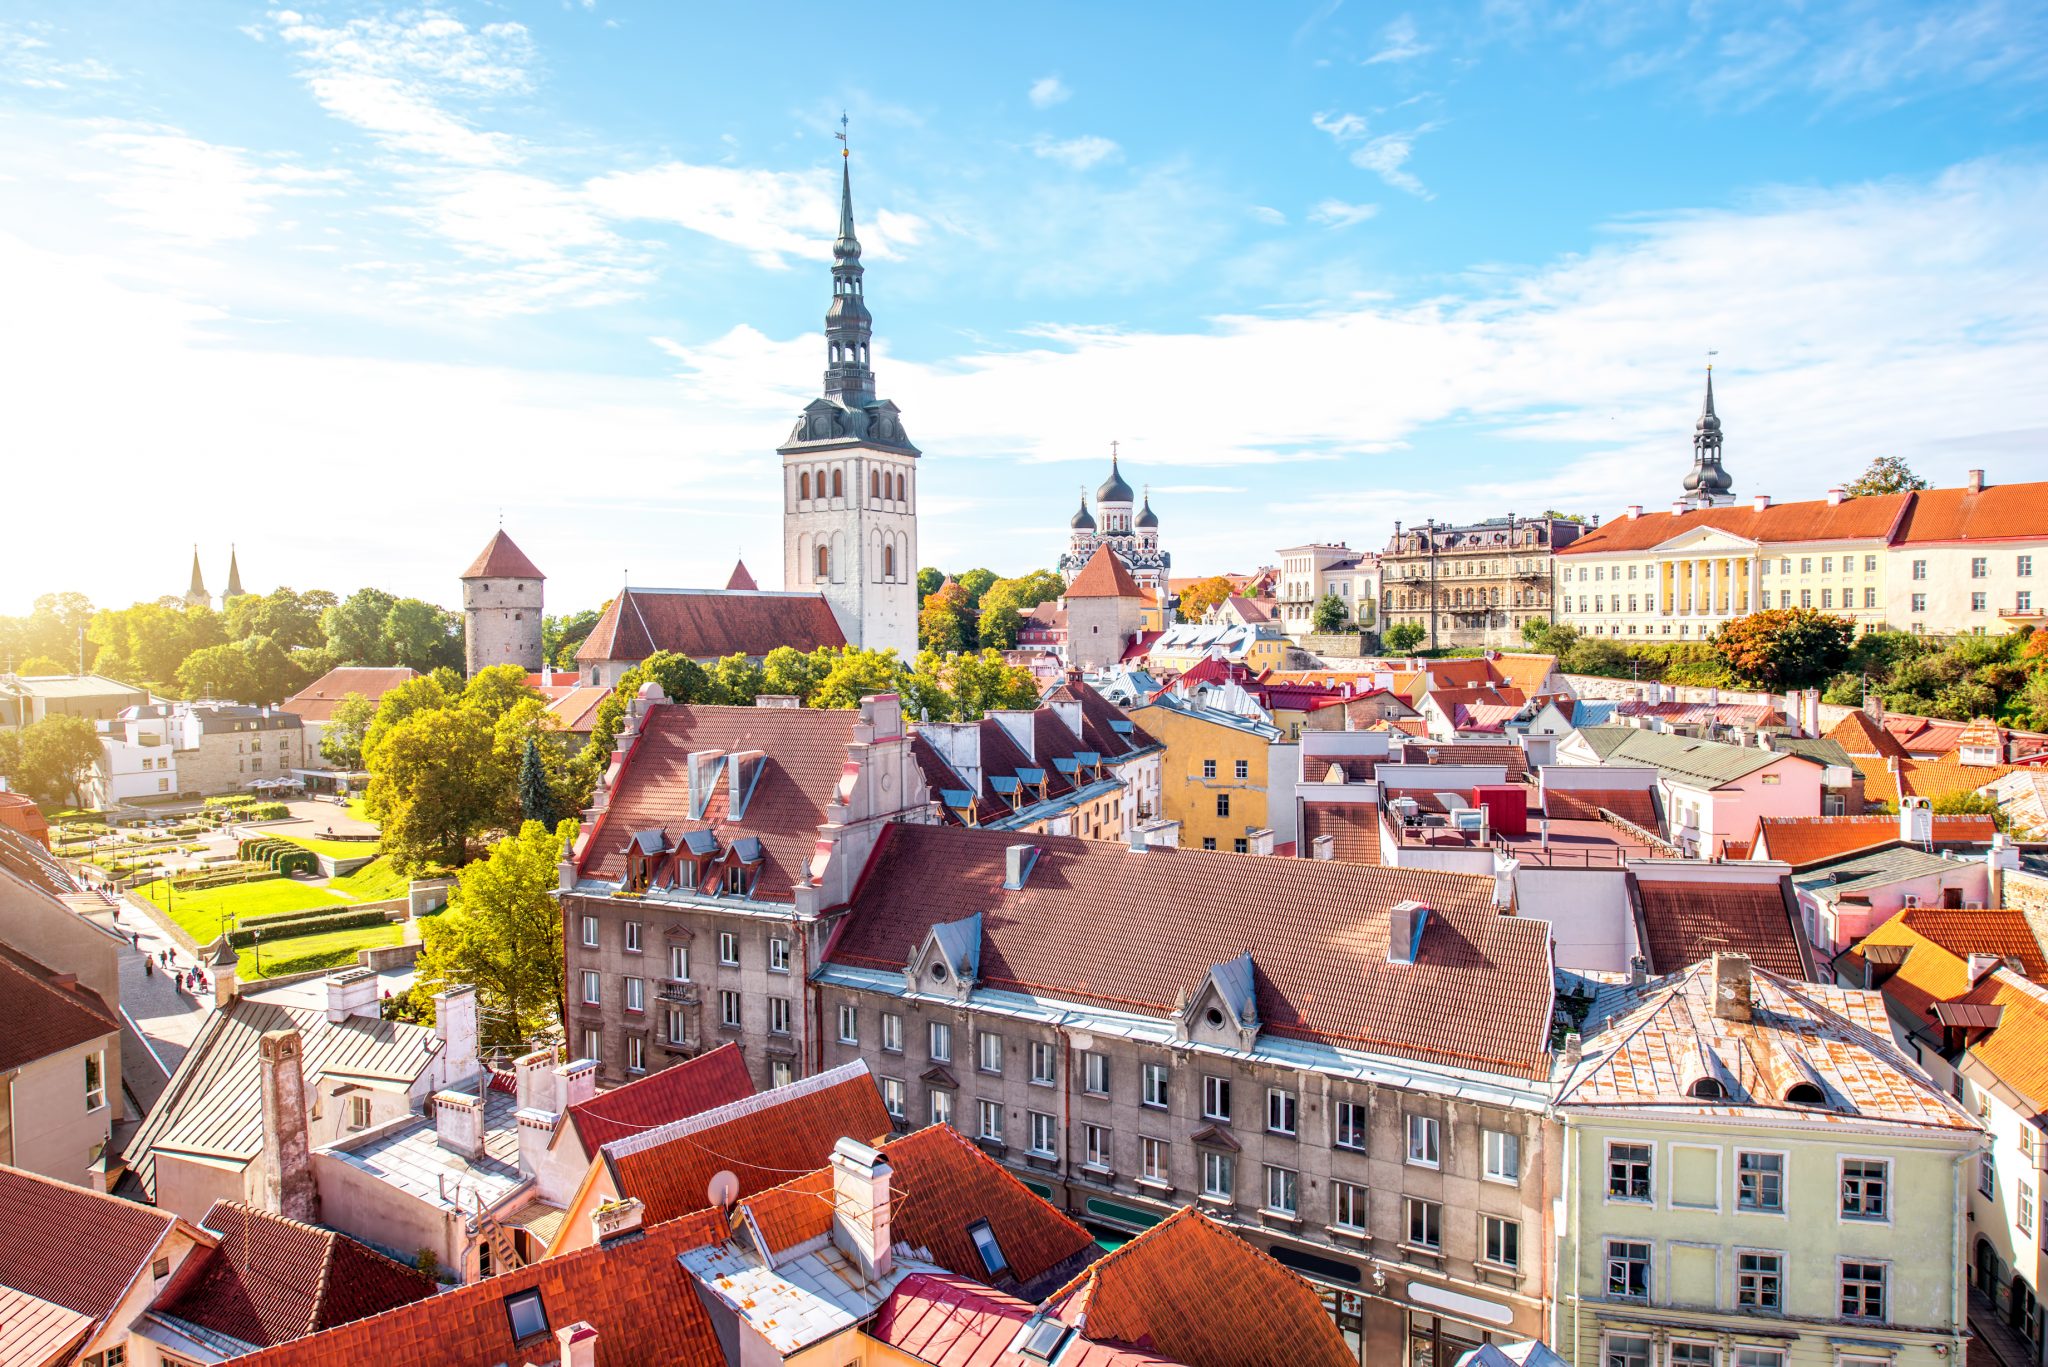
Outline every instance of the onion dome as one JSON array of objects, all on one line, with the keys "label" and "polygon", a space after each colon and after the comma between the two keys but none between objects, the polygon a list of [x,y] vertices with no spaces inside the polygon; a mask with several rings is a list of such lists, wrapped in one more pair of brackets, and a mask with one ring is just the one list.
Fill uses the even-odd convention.
[{"label": "onion dome", "polygon": [[1084,530],[1093,531],[1097,525],[1088,508],[1084,493],[1078,510],[1070,521],[1070,527],[1075,530]]},{"label": "onion dome", "polygon": [[1158,518],[1149,505],[1149,489],[1147,489],[1142,509],[1135,518],[1134,524],[1138,529],[1156,530],[1158,526]]},{"label": "onion dome", "polygon": [[1115,503],[1128,504],[1132,502],[1134,497],[1133,489],[1121,478],[1117,457],[1113,455],[1112,474],[1099,488],[1097,496],[1098,503]]}]

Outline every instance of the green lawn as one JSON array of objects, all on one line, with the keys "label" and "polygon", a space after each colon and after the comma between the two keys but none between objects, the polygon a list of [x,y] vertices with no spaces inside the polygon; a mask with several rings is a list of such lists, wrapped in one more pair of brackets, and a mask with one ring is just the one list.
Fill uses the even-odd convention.
[{"label": "green lawn", "polygon": [[378,901],[406,896],[410,879],[395,871],[388,856],[381,856],[352,874],[331,880],[328,886],[332,889],[346,894],[357,901]]},{"label": "green lawn", "polygon": [[376,854],[378,847],[375,841],[346,841],[299,835],[279,831],[267,833],[277,838],[302,846],[320,855],[343,860],[361,858]]},{"label": "green lawn", "polygon": [[347,799],[345,809],[350,818],[373,826],[377,825],[374,819],[368,814],[366,806],[366,798],[362,796],[354,796]]},{"label": "green lawn", "polygon": [[358,898],[287,878],[276,878],[194,891],[172,891],[164,880],[156,880],[135,889],[138,894],[160,907],[166,907],[177,924],[203,946],[222,933],[223,914],[230,912],[239,918],[302,910],[342,909]]},{"label": "green lawn", "polygon": [[393,923],[295,937],[277,941],[265,940],[261,950],[261,971],[257,965],[257,952],[253,947],[239,951],[237,973],[245,979],[282,976],[354,963],[359,949],[398,945],[403,939],[403,925]]}]

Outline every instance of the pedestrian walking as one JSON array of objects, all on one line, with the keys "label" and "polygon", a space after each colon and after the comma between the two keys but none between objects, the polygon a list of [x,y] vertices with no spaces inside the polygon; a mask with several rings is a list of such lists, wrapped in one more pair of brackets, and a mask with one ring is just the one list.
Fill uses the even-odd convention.
[{"label": "pedestrian walking", "polygon": [[144,962],[145,966],[145,974],[146,978],[153,977],[154,969],[154,961],[146,957]]}]

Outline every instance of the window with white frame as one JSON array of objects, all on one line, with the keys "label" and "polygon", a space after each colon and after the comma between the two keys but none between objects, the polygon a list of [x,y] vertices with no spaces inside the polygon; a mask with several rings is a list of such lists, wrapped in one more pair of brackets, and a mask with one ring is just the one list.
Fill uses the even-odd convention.
[{"label": "window with white frame", "polygon": [[601,981],[600,974],[593,970],[584,970],[581,975],[582,981],[582,1001],[588,1005],[599,1005],[601,1000],[600,985]]},{"label": "window with white frame", "polygon": [[768,1029],[770,1034],[787,1035],[791,1033],[792,1008],[792,999],[778,996],[769,996]]},{"label": "window with white frame", "polygon": [[1441,1250],[1441,1207],[1439,1203],[1411,1196],[1405,1200],[1406,1229],[1406,1243],[1415,1248],[1434,1252]]},{"label": "window with white frame", "polygon": [[669,949],[669,963],[668,976],[672,981],[686,981],[689,977],[689,953],[687,945],[671,945]]},{"label": "window with white frame", "polygon": [[583,1050],[581,1057],[585,1059],[595,1060],[601,1058],[601,1032],[595,1029],[586,1029],[583,1034]]},{"label": "window with white frame", "polygon": [[1141,1099],[1143,1105],[1158,1108],[1167,1108],[1169,1104],[1168,1085],[1168,1065],[1157,1063],[1144,1063],[1141,1069],[1142,1086]]},{"label": "window with white frame", "polygon": [[839,1042],[846,1044],[858,1044],[858,1007],[853,1004],[840,1004],[837,1014]]},{"label": "window with white frame", "polygon": [[738,966],[740,961],[739,941],[736,932],[722,931],[719,935],[719,963],[724,966]]},{"label": "window with white frame", "polygon": [[1783,1255],[1775,1252],[1755,1251],[1739,1251],[1737,1258],[1737,1308],[1775,1313],[1782,1309]]},{"label": "window with white frame", "polygon": [[1297,1103],[1296,1094],[1290,1090],[1279,1088],[1269,1088],[1267,1098],[1266,1129],[1271,1133],[1291,1136],[1296,1133],[1297,1113]]},{"label": "window with white frame", "polygon": [[367,1095],[358,1094],[350,1097],[350,1127],[354,1129],[365,1129],[371,1124],[373,1116],[371,1100]]},{"label": "window with white frame", "polygon": [[790,970],[790,942],[787,938],[771,937],[768,941],[768,968],[770,972],[787,974]]},{"label": "window with white frame", "polygon": [[983,1073],[1000,1075],[1003,1065],[1003,1037],[997,1033],[983,1030],[979,1033],[977,1067]]},{"label": "window with white frame", "polygon": [[1369,1215],[1368,1190],[1364,1185],[1334,1180],[1331,1184],[1333,1205],[1332,1224],[1338,1228],[1353,1231],[1362,1231],[1367,1228]]},{"label": "window with white frame", "polygon": [[1482,1232],[1485,1261],[1503,1268],[1519,1268],[1519,1246],[1520,1224],[1513,1220],[1489,1215],[1482,1218]]},{"label": "window with white frame", "polygon": [[86,1055],[84,1059],[84,1075],[85,1109],[88,1113],[96,1112],[107,1105],[107,1094],[104,1051],[95,1051]]},{"label": "window with white frame", "polygon": [[952,1125],[954,1116],[954,1094],[949,1089],[937,1088],[930,1093],[928,1101],[931,1123]]},{"label": "window with white frame", "polygon": [[1887,1317],[1887,1297],[1888,1263],[1844,1260],[1840,1266],[1840,1313],[1843,1318],[1883,1322]]},{"label": "window with white frame", "polygon": [[902,1121],[905,1117],[906,1093],[905,1083],[901,1079],[885,1078],[880,1079],[880,1089],[886,1112],[896,1121]]},{"label": "window with white frame", "polygon": [[1614,1334],[1606,1336],[1602,1352],[1602,1367],[1656,1367],[1653,1341],[1647,1336]]},{"label": "window with white frame", "polygon": [[642,953],[642,923],[637,920],[629,920],[624,923],[624,948],[627,953]]},{"label": "window with white frame", "polygon": [[741,993],[733,990],[721,990],[719,994],[720,1004],[720,1023],[723,1028],[738,1029],[741,1025]]},{"label": "window with white frame", "polygon": [[2033,1186],[2025,1180],[2016,1182],[2015,1211],[2016,1225],[2020,1232],[2031,1236],[2034,1230],[2035,1218],[2035,1194]]},{"label": "window with white frame", "polygon": [[1106,1127],[1093,1124],[1083,1124],[1084,1166],[1101,1171],[1112,1170],[1112,1132]]},{"label": "window with white frame", "polygon": [[[1786,1355],[1782,1350],[1738,1345],[1733,1351],[1732,1367],[1785,1367]],[[1890,1367],[1890,1359],[1885,1359],[1874,1363],[1845,1356],[1838,1359],[1838,1367]]]},{"label": "window with white frame", "polygon": [[1846,1159],[1842,1165],[1840,1213],[1844,1219],[1876,1221],[1888,1221],[1888,1161],[1873,1159]]},{"label": "window with white frame", "polygon": [[1716,1349],[1714,1343],[1695,1340],[1673,1339],[1669,1347],[1669,1367],[1716,1367]]},{"label": "window with white frame", "polygon": [[949,1024],[941,1022],[928,1022],[928,1057],[934,1062],[946,1062],[951,1060],[951,1029]]},{"label": "window with white frame", "polygon": [[1089,1051],[1083,1053],[1084,1064],[1083,1073],[1083,1091],[1098,1096],[1107,1096],[1110,1090],[1109,1075],[1109,1057],[1101,1052]]},{"label": "window with white frame", "polygon": [[1333,1142],[1336,1147],[1361,1152],[1367,1149],[1367,1128],[1368,1114],[1366,1106],[1362,1103],[1339,1101],[1334,1104],[1334,1125]]},{"label": "window with white frame", "polygon": [[1611,1142],[1608,1146],[1607,1198],[1611,1200],[1648,1202],[1651,1198],[1651,1146],[1647,1144]]},{"label": "window with white frame", "polygon": [[685,1011],[678,1007],[670,1007],[666,1013],[667,1039],[671,1044],[681,1044],[686,1041],[687,1029],[687,1017]]},{"label": "window with white frame", "polygon": [[979,1117],[978,1138],[993,1143],[1003,1142],[1004,1122],[1004,1108],[999,1101],[982,1100],[978,1104]]},{"label": "window with white frame", "polygon": [[1265,1165],[1266,1203],[1264,1209],[1272,1213],[1290,1217],[1298,1214],[1298,1174],[1294,1169],[1272,1165]]},{"label": "window with white frame", "polygon": [[1649,1296],[1651,1247],[1648,1242],[1608,1239],[1605,1245],[1606,1277],[1606,1293],[1609,1298],[1633,1300],[1647,1300]]},{"label": "window with white frame", "polygon": [[1500,1131],[1486,1130],[1483,1137],[1484,1176],[1492,1180],[1519,1184],[1520,1176],[1520,1136]]},{"label": "window with white frame", "polygon": [[1205,1119],[1227,1122],[1231,1121],[1231,1083],[1228,1078],[1205,1074],[1203,1081],[1203,1097],[1202,1114]]},{"label": "window with white frame", "polygon": [[1737,1153],[1738,1173],[1738,1209],[1750,1212],[1783,1213],[1784,1154],[1764,1152],[1741,1151]]},{"label": "window with white frame", "polygon": [[581,942],[583,947],[594,948],[598,946],[598,917],[586,915],[581,918]]},{"label": "window with white frame", "polygon": [[771,1059],[770,1064],[770,1077],[771,1089],[789,1086],[794,1080],[794,1067],[791,1061],[784,1059]]},{"label": "window with white frame", "polygon": [[624,978],[625,996],[625,1009],[630,1012],[644,1012],[644,978],[628,976]]},{"label": "window with white frame", "polygon": [[1234,1156],[1225,1152],[1205,1149],[1202,1154],[1202,1194],[1207,1197],[1223,1200],[1234,1200]]},{"label": "window with white frame", "polygon": [[1033,1041],[1030,1046],[1030,1065],[1029,1082],[1041,1085],[1054,1085],[1057,1080],[1057,1054],[1054,1044],[1042,1041]]},{"label": "window with white frame", "polygon": [[1440,1166],[1440,1122],[1434,1117],[1409,1114],[1406,1118],[1407,1151],[1406,1162],[1411,1165],[1434,1168]]},{"label": "window with white frame", "polygon": [[1978,1167],[1978,1189],[1981,1195],[1990,1196],[1995,1194],[1997,1181],[1996,1176],[1996,1158],[1994,1153],[1988,1151],[1980,1155]]},{"label": "window with white frame", "polygon": [[1028,1115],[1029,1152],[1037,1156],[1049,1158],[1057,1157],[1057,1121],[1054,1115],[1031,1110]]},{"label": "window with white frame", "polygon": [[636,1034],[627,1036],[627,1070],[638,1073],[646,1071],[645,1056],[645,1037]]},{"label": "window with white frame", "polygon": [[881,1017],[880,1046],[885,1053],[903,1053],[903,1017],[896,1013],[883,1013]]},{"label": "window with white frame", "polygon": [[1140,1137],[1141,1177],[1144,1181],[1160,1184],[1170,1183],[1169,1146],[1167,1141],[1150,1137]]}]

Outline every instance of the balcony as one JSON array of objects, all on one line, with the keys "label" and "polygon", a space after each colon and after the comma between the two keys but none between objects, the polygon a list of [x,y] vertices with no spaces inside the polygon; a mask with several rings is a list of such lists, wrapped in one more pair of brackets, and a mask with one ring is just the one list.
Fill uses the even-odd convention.
[{"label": "balcony", "polygon": [[701,1004],[701,992],[694,983],[678,980],[659,980],[656,989],[656,999],[665,1005],[694,1006]]}]

